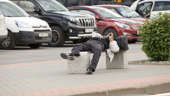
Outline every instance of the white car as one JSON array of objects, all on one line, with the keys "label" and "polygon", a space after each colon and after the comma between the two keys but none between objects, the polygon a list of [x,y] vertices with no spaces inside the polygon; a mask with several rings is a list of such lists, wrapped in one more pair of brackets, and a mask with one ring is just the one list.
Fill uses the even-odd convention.
[{"label": "white car", "polygon": [[132,10],[136,10],[137,6],[139,3],[140,2],[145,0],[137,0],[133,2],[130,7]]},{"label": "white car", "polygon": [[[146,0],[139,2],[138,0],[138,3],[135,3],[131,5],[131,9],[135,10],[141,15],[144,17],[150,18],[154,18],[156,16],[160,13],[170,13],[170,0]],[[137,4],[136,8],[135,5],[135,4]]]},{"label": "white car", "polygon": [[5,18],[0,11],[0,44],[2,41],[3,40],[7,37],[8,33],[6,29],[5,22]]},{"label": "white car", "polygon": [[51,29],[48,24],[48,23],[42,20],[38,19],[34,17],[30,17],[25,11],[12,2],[7,0],[0,0],[0,10],[5,17],[6,24],[8,31],[8,35],[7,39],[6,39],[1,42],[1,47],[5,49],[13,49],[16,45],[29,46],[32,48],[39,48],[41,44],[42,43],[51,42],[52,34]]}]

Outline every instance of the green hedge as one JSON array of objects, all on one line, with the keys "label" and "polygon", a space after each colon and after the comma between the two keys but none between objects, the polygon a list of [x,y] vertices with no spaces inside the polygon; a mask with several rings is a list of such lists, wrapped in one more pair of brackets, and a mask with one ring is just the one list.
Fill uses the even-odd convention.
[{"label": "green hedge", "polygon": [[149,57],[153,60],[156,61],[168,61],[170,58],[170,14],[164,13],[166,14],[159,14],[159,16],[155,18],[150,22],[147,22],[139,29],[142,43],[143,44],[142,49],[146,54]]}]

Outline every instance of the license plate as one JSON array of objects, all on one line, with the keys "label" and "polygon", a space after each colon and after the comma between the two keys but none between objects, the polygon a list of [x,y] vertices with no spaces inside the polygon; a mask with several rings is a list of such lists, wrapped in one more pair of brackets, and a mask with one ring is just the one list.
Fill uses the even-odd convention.
[{"label": "license plate", "polygon": [[39,37],[48,37],[48,33],[39,33]]},{"label": "license plate", "polygon": [[95,30],[93,29],[85,29],[86,34],[87,33],[92,32]]}]

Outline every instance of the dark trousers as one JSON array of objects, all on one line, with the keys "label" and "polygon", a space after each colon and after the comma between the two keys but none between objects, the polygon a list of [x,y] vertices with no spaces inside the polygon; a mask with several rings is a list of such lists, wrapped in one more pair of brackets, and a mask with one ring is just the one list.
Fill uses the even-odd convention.
[{"label": "dark trousers", "polygon": [[88,40],[87,42],[83,43],[80,44],[80,45],[73,47],[71,55],[72,54],[73,55],[80,54],[80,51],[90,51],[94,54],[92,59],[91,62],[90,67],[89,65],[88,69],[92,69],[94,72],[96,68],[100,57],[101,55],[101,53],[104,49],[104,44],[102,42],[95,40]]}]

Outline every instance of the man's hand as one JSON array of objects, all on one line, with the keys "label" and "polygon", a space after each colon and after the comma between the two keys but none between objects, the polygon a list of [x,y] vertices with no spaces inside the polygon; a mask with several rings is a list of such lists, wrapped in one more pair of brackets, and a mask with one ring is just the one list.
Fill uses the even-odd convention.
[{"label": "man's hand", "polygon": [[109,40],[114,40],[114,34],[111,32],[106,36],[109,37]]}]

